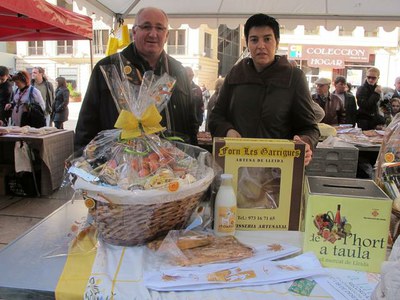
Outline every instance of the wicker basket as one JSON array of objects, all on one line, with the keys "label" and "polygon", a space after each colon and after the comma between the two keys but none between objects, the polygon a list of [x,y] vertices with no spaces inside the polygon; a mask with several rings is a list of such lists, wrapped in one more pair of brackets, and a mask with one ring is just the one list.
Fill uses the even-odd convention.
[{"label": "wicker basket", "polygon": [[[160,202],[156,199],[152,199],[153,201],[131,204],[117,204],[110,202],[99,201],[90,196],[87,197],[95,200],[95,206],[89,209],[89,213],[93,216],[96,226],[100,235],[105,242],[115,245],[126,246],[131,246],[143,244],[165,234],[170,230],[184,228],[193,211],[201,201],[213,179],[213,175],[208,174],[207,178],[201,179],[202,183],[195,188],[187,190],[183,193],[184,197],[180,198],[177,192],[178,197],[165,201],[168,192],[165,190],[165,197],[160,196]],[[86,197],[84,192],[84,198]]]},{"label": "wicker basket", "polygon": [[390,234],[389,247],[391,248],[392,245],[400,235],[400,211],[399,211],[394,208],[392,208],[392,212],[390,224],[390,231],[389,229]]}]

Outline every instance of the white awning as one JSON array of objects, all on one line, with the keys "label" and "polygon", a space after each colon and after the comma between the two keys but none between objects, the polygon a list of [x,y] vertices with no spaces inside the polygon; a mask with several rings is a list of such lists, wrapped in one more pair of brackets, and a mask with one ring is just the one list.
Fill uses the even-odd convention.
[{"label": "white awning", "polygon": [[194,28],[202,24],[206,24],[213,29],[224,23],[234,29],[240,24],[244,24],[248,17],[256,13],[265,13],[278,19],[279,23],[287,28],[292,29],[299,25],[303,25],[307,28],[323,26],[329,30],[333,29],[337,26],[341,26],[350,31],[356,26],[364,26],[368,31],[381,26],[387,31],[391,31],[400,24],[400,9],[399,0],[276,0],[75,0],[81,8],[87,3],[96,8],[96,14],[112,16],[127,20],[135,17],[138,10],[144,7],[153,6],[163,9],[169,16],[171,26],[175,28],[185,23]]}]

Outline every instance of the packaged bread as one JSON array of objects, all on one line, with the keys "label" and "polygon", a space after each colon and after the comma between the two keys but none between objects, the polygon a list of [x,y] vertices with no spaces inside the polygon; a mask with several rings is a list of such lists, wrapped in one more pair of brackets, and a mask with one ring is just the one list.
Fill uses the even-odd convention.
[{"label": "packaged bread", "polygon": [[194,233],[184,236],[178,236],[180,235],[179,231],[171,231],[164,240],[154,241],[148,245],[149,248],[157,251],[160,256],[164,256],[170,264],[183,266],[200,265],[235,261],[239,261],[243,259],[248,258],[254,255],[254,249],[240,242],[233,236],[223,236],[219,237],[205,233]]}]

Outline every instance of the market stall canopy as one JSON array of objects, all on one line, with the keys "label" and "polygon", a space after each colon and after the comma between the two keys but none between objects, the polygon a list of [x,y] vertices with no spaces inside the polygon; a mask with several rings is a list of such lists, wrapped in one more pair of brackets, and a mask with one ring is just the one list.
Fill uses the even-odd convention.
[{"label": "market stall canopy", "polygon": [[51,4],[43,0],[0,0],[0,41],[26,41],[49,40],[73,40],[92,39],[92,18],[81,15]]},{"label": "market stall canopy", "polygon": [[303,25],[309,28],[317,26],[324,26],[330,31],[338,25],[352,30],[355,26],[362,26],[370,30],[381,26],[387,31],[391,31],[400,24],[400,6],[397,0],[292,0],[187,0],[183,1],[177,0],[76,0],[80,7],[86,2],[95,7],[98,12],[124,19],[134,18],[139,9],[149,6],[161,8],[168,14],[171,26],[175,28],[183,24],[188,24],[192,27],[197,27],[201,24],[206,24],[210,27],[215,28],[221,24],[225,24],[232,28],[236,28],[239,24],[243,24],[250,15],[257,13],[265,13],[277,18],[280,23],[291,30],[298,25]]}]

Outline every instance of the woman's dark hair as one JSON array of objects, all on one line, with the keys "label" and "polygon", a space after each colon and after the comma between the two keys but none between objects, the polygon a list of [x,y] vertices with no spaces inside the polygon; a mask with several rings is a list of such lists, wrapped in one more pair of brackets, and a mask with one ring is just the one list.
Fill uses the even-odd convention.
[{"label": "woman's dark hair", "polygon": [[28,72],[24,70],[20,71],[19,71],[12,76],[12,81],[17,81],[17,80],[26,84],[24,85],[30,85],[30,77]]},{"label": "woman's dark hair", "polygon": [[8,68],[4,66],[0,66],[0,76],[4,76],[9,75],[9,70]]},{"label": "woman's dark hair", "polygon": [[263,14],[259,13],[261,14],[256,14],[250,17],[246,22],[244,26],[244,31],[246,42],[246,44],[248,44],[248,40],[249,34],[250,29],[254,27],[262,27],[267,26],[272,28],[276,40],[279,41],[280,37],[280,33],[279,24],[276,20],[276,19],[270,16]]},{"label": "woman's dark hair", "polygon": [[66,79],[63,77],[57,77],[56,80],[58,84],[58,86],[62,87],[66,87],[67,86]]}]

